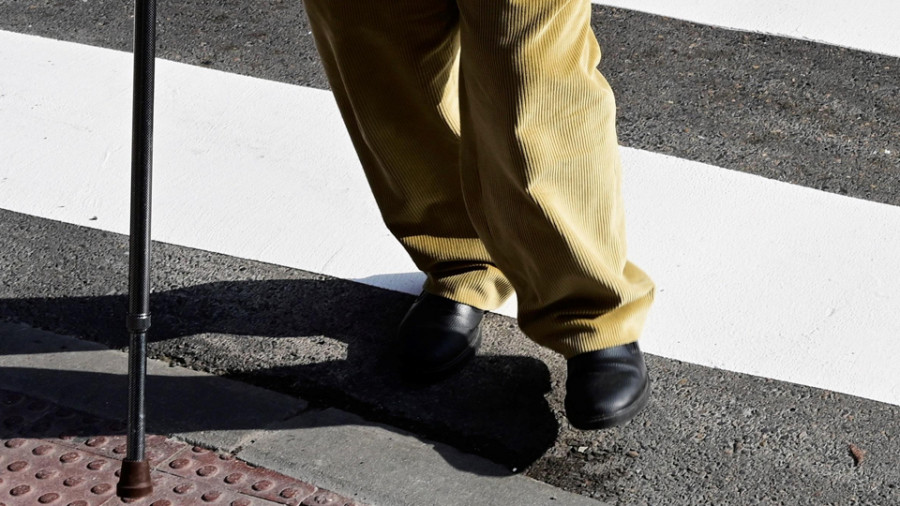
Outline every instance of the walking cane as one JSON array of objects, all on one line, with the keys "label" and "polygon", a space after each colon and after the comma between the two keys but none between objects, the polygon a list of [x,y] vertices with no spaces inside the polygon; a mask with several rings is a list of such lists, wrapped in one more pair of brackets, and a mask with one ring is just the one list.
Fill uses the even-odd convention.
[{"label": "walking cane", "polygon": [[145,419],[144,406],[146,370],[146,338],[150,323],[149,296],[150,229],[154,76],[156,0],[136,0],[134,26],[134,74],[132,132],[131,205],[129,271],[129,310],[126,323],[130,336],[128,373],[129,387],[126,457],[122,464],[116,495],[122,498],[142,498],[152,493],[149,464],[145,455]]}]

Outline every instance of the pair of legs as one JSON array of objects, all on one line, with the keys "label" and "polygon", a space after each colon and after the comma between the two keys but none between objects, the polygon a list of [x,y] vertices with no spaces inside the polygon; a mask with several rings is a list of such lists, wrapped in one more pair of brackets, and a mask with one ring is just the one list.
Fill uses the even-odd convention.
[{"label": "pair of legs", "polygon": [[427,277],[424,291],[481,309],[496,309],[515,289],[518,299],[518,322],[524,334],[568,358],[637,341],[653,296],[653,284],[641,270],[627,261],[614,99],[609,85],[597,69],[601,53],[590,26],[590,0],[306,0],[307,11],[332,89],[387,226]]}]

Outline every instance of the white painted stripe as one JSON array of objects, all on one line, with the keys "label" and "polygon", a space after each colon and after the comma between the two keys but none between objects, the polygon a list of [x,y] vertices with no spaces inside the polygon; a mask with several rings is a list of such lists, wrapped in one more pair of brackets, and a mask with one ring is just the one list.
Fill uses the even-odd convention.
[{"label": "white painted stripe", "polygon": [[[834,195],[675,158],[625,148],[625,187],[629,217],[632,258],[658,281],[659,296],[642,343],[648,352],[686,361],[820,387],[900,405],[900,375],[894,363],[899,350],[900,271],[895,255],[900,248],[900,208]],[[155,166],[154,239],[289,266],[414,293],[422,279],[381,222],[329,93],[163,61],[159,61]],[[121,233],[127,232],[131,55],[0,31],[0,208]]]},{"label": "white painted stripe", "polygon": [[618,7],[733,29],[777,35],[820,42],[894,56],[900,56],[900,34],[897,27],[900,20],[900,3],[892,0],[868,0],[853,2],[837,0],[756,0],[752,1],[722,0],[592,0],[593,3]]}]

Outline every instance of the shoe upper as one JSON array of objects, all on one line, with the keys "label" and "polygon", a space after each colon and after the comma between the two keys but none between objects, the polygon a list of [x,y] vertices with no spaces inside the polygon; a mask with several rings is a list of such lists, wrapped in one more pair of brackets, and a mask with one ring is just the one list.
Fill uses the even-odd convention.
[{"label": "shoe upper", "polygon": [[453,366],[463,357],[474,352],[480,342],[480,323],[486,311],[439,296],[424,292],[413,304],[399,326],[397,338],[401,360],[409,371],[424,373],[437,373]]},{"label": "shoe upper", "polygon": [[629,344],[577,355],[567,361],[568,376],[566,383],[566,393],[565,404],[567,416],[576,427],[595,425],[607,426],[622,423],[635,414],[646,400],[649,380],[644,358],[636,342]]}]

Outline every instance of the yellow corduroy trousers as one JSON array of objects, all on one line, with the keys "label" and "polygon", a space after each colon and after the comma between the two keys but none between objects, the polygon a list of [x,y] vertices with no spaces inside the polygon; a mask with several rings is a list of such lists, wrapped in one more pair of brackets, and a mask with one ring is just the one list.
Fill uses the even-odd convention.
[{"label": "yellow corduroy trousers", "polygon": [[518,322],[525,335],[567,357],[637,341],[654,294],[653,282],[627,259],[613,92],[597,69],[601,51],[590,26],[590,0],[305,0],[307,11],[330,84],[386,224],[427,277],[425,291],[484,309],[495,309],[515,291],[518,298]]}]

